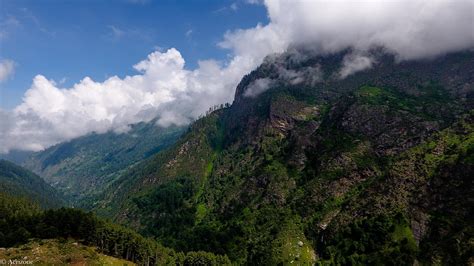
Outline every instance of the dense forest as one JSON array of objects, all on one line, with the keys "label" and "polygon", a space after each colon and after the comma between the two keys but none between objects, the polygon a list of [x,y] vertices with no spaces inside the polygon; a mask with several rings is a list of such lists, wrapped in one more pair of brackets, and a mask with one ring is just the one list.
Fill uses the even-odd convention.
[{"label": "dense forest", "polygon": [[176,252],[172,249],[166,248],[152,239],[146,238],[129,229],[98,219],[95,215],[77,209],[65,208],[42,210],[35,204],[24,198],[16,198],[0,192],[0,247],[9,247],[26,243],[31,239],[66,239],[71,238],[85,245],[96,246],[100,252],[116,257],[121,258],[143,265],[166,265],[170,264],[185,265],[230,265],[229,259],[225,256],[215,255],[208,252]]}]

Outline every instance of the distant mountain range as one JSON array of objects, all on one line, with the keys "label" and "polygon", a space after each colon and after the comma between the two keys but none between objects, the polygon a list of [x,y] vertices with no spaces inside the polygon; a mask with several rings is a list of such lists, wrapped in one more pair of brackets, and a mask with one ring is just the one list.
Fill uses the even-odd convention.
[{"label": "distant mountain range", "polygon": [[61,192],[75,205],[85,203],[84,199],[100,192],[116,179],[121,173],[134,164],[151,156],[175,142],[178,137],[184,132],[185,127],[173,127],[163,128],[156,126],[156,120],[145,123],[133,124],[127,133],[118,133],[110,132],[103,134],[92,134],[53,146],[43,151],[31,154],[27,159],[23,160],[22,165],[40,175],[49,183]]},{"label": "distant mountain range", "polygon": [[[352,50],[322,56],[306,51],[292,51],[276,56],[267,57],[262,65],[242,79],[236,90],[235,99],[231,106],[215,110],[187,127],[158,128],[153,122],[136,124],[127,134],[94,134],[59,144],[44,151],[33,154],[23,165],[43,177],[50,184],[66,195],[73,203],[155,239],[165,246],[184,252],[200,250],[226,255],[234,264],[255,265],[321,264],[326,265],[378,265],[390,263],[394,265],[432,264],[461,265],[472,263],[474,228],[472,224],[474,145],[474,52],[470,51],[449,54],[435,59],[402,62],[382,49],[374,49],[368,56],[374,59],[372,67],[354,73],[340,72]],[[227,263],[227,258],[204,255]]]},{"label": "distant mountain range", "polygon": [[0,154],[0,159],[3,159],[14,163],[20,165],[24,163],[28,158],[30,156],[35,152],[31,151],[24,151],[16,150],[12,150],[8,153],[4,154]]}]

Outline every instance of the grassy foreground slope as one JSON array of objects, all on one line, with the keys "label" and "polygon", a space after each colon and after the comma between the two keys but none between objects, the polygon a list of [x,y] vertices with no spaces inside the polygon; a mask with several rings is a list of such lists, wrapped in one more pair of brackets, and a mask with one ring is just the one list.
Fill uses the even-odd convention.
[{"label": "grassy foreground slope", "polygon": [[56,240],[38,240],[32,241],[14,248],[0,249],[0,257],[8,262],[13,262],[10,264],[15,264],[16,261],[25,262],[31,261],[33,265],[96,265],[119,266],[125,266],[137,265],[134,263],[121,259],[116,258],[99,253],[96,248],[89,247],[70,240]]}]

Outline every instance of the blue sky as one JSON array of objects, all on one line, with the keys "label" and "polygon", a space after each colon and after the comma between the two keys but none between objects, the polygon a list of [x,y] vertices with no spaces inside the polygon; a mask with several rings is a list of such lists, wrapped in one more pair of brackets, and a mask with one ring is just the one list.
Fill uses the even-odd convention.
[{"label": "blue sky", "polygon": [[209,59],[226,60],[230,51],[217,47],[226,31],[253,27],[259,23],[268,24],[265,6],[249,4],[244,1],[212,1],[208,0],[194,1],[118,0],[108,1],[50,0],[40,1],[36,0],[26,1],[0,0],[0,60],[5,59],[13,60],[15,65],[14,74],[7,80],[0,84],[0,108],[11,109],[20,103],[24,93],[31,85],[33,77],[38,74],[54,80],[62,87],[69,88],[87,75],[97,81],[102,81],[111,75],[126,76],[137,72],[131,67],[156,49],[178,48],[186,62],[186,68],[195,69],[198,60]]}]

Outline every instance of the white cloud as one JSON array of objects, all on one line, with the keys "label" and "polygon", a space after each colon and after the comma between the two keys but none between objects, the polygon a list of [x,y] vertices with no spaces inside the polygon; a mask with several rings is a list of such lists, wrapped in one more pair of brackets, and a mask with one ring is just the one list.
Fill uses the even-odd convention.
[{"label": "white cloud", "polygon": [[15,67],[15,62],[11,60],[7,59],[5,59],[0,61],[0,83],[4,82],[10,78],[14,73]]},{"label": "white cloud", "polygon": [[339,77],[343,79],[352,74],[356,72],[371,68],[374,62],[374,59],[367,55],[362,54],[357,52],[353,52],[351,53],[346,55],[343,59],[342,66],[339,72]]},{"label": "white cloud", "polygon": [[272,79],[266,78],[261,78],[254,81],[249,85],[244,93],[244,96],[249,97],[255,97],[269,89],[274,82]]},{"label": "white cloud", "polygon": [[264,26],[259,25],[252,29],[238,30],[227,33],[221,46],[235,50],[238,54],[249,53],[260,56],[273,52],[279,52],[285,50],[290,44],[310,46],[321,53],[335,52],[350,47],[363,50],[375,45],[385,46],[391,51],[395,53],[402,59],[411,59],[436,55],[451,51],[468,48],[474,46],[474,34],[472,29],[474,24],[474,0],[457,0],[453,1],[445,0],[369,0],[365,1],[351,0],[316,0],[312,1],[272,0],[265,1],[271,23]]},{"label": "white cloud", "polygon": [[[291,0],[268,0],[264,2],[267,9],[270,22],[265,25],[260,24],[252,28],[227,32],[219,46],[232,51],[229,62],[219,62],[212,60],[201,61],[195,70],[184,69],[185,61],[177,50],[156,51],[134,66],[139,74],[122,78],[113,76],[100,83],[87,77],[70,88],[59,88],[55,82],[41,75],[35,77],[21,104],[11,111],[0,111],[0,152],[15,149],[39,150],[48,146],[95,131],[104,132],[108,130],[125,131],[130,123],[149,120],[157,116],[159,125],[185,124],[196,118],[213,105],[232,101],[235,88],[242,76],[256,67],[268,54],[284,52],[291,46],[303,46],[316,53],[329,53],[352,47],[358,52],[349,56],[344,60],[339,73],[341,78],[371,66],[373,60],[363,54],[368,48],[380,45],[397,54],[401,60],[432,56],[451,51],[474,47],[474,35],[472,31],[474,1],[468,0],[449,1],[445,0],[368,0],[364,1],[334,0],[295,1]],[[319,82],[321,78],[320,70],[316,65],[297,72],[284,68],[278,68],[278,83],[282,80],[294,85],[303,82]],[[246,94],[253,97],[269,88],[274,81],[264,79],[253,83]],[[247,3],[260,3],[248,0]]]},{"label": "white cloud", "polygon": [[193,71],[184,69],[185,61],[177,50],[172,48],[165,52],[153,52],[144,60],[133,66],[140,74],[120,78],[114,75],[103,82],[97,82],[87,77],[67,89],[59,88],[55,82],[41,75],[35,77],[30,88],[24,95],[23,102],[12,111],[1,111],[0,152],[6,152],[11,149],[40,150],[56,143],[94,132],[105,132],[109,130],[120,132],[127,131],[128,125],[158,117],[158,125],[167,126],[172,124],[185,125],[206,111],[210,106],[226,102],[231,102],[234,89],[242,74],[250,70],[253,65],[245,63],[242,58],[237,57],[224,67],[214,60],[201,61],[198,68]]}]

